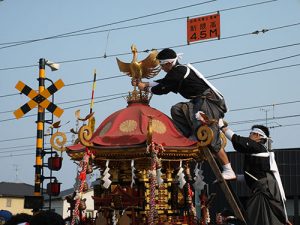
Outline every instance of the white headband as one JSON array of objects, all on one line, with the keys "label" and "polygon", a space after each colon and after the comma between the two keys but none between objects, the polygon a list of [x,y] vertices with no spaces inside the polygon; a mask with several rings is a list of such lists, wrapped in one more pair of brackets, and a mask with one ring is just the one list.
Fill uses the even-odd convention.
[{"label": "white headband", "polygon": [[178,59],[182,59],[182,57],[183,53],[178,53],[176,58],[172,59],[169,59],[159,60],[160,64],[172,63],[174,66],[175,64]]},{"label": "white headband", "polygon": [[253,128],[251,132],[252,133],[256,133],[262,136],[263,138],[268,139],[267,135],[260,129],[258,128]]}]

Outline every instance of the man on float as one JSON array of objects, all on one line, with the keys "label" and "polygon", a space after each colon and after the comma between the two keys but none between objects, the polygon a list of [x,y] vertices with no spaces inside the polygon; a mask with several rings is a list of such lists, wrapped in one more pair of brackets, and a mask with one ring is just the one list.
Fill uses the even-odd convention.
[{"label": "man on float", "polygon": [[[159,60],[162,70],[167,73],[165,77],[154,82],[139,82],[137,85],[140,90],[146,90],[156,95],[160,95],[167,94],[171,92],[178,93],[190,101],[187,102],[180,102],[171,107],[171,116],[176,126],[185,137],[196,140],[196,132],[200,125],[203,118],[201,115],[203,113],[210,119],[217,121],[228,111],[222,94],[196,69],[191,64],[183,65],[179,63],[178,56],[174,50],[167,48],[159,52],[156,58]],[[213,130],[214,136],[213,140],[209,147],[211,151],[215,154],[221,163],[223,168],[222,175],[227,180],[236,179],[236,176],[232,168],[226,153],[224,149],[221,145],[220,133],[217,122],[208,126]]]}]

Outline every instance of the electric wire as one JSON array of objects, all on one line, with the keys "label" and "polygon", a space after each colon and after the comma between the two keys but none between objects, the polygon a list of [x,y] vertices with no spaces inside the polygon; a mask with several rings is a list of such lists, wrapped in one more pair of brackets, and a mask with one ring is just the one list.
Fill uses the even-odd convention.
[{"label": "electric wire", "polygon": [[[177,8],[143,16],[133,18],[112,23],[97,26],[93,27],[70,32],[57,35],[53,35],[53,36],[36,39],[27,40],[23,41],[16,41],[12,42],[0,43],[0,47],[2,45],[8,45],[1,48],[0,49],[12,47],[31,43],[41,41],[54,39],[59,38],[63,38],[70,37],[79,36],[98,33],[102,32],[106,32],[137,27],[148,25],[173,21],[176,20],[185,19],[188,17],[182,17],[152,22],[134,25],[122,27],[106,29],[107,30],[94,31],[82,33],[84,31],[92,30],[121,23],[127,22],[139,19],[145,18],[151,16],[158,15],[183,9],[192,7],[197,6],[200,4],[204,4],[213,2],[214,0],[213,1],[209,1],[205,2]],[[270,0],[268,1],[261,2],[245,5],[239,6],[223,9],[216,10],[212,12],[202,13],[204,14],[199,14],[191,16],[189,17],[193,17],[211,14],[217,11],[222,12],[239,9],[249,7],[255,6],[259,5],[273,2],[278,0]]]},{"label": "electric wire", "polygon": [[208,76],[206,77],[208,78],[212,78],[225,74],[233,72],[236,72],[242,70],[251,68],[272,63],[288,59],[300,56],[300,54],[296,54],[294,55],[293,55],[285,57],[280,58],[273,60],[263,62],[258,64],[254,64],[249,66],[243,67],[236,69],[220,73]]},{"label": "electric wire", "polygon": [[[104,58],[114,57],[119,56],[128,55],[132,53],[130,52],[126,52],[128,53],[120,53],[108,55],[98,56],[83,58],[66,60],[62,61],[61,61],[56,62],[62,64],[67,63],[72,63],[84,61],[93,60]],[[167,47],[169,48],[173,48],[173,49],[181,47],[185,47],[191,45],[198,44],[202,44],[207,42],[223,40],[229,39],[236,38],[249,35],[252,35],[256,32],[250,32],[242,34],[241,34],[225,37],[218,39],[210,39],[205,41],[195,42],[188,44],[184,44],[172,46]],[[37,65],[32,65],[18,66],[12,67],[0,68],[0,71],[3,71],[20,69],[32,67],[36,67],[38,65],[36,64]],[[281,26],[280,27],[281,28],[285,28],[293,26],[300,25],[300,23],[297,23],[297,24]],[[267,30],[275,30],[279,29],[279,27],[276,28],[271,28]],[[151,50],[144,50],[142,51],[138,51],[141,52],[148,52]],[[157,50],[164,49],[162,48],[157,48]]]},{"label": "electric wire", "polygon": [[[275,70],[289,68],[293,67],[300,66],[300,64],[292,64],[294,65],[289,65],[278,67],[276,67],[265,69],[260,70],[252,71],[241,73],[230,75],[219,77],[208,79],[211,80],[221,79],[234,77],[247,75],[249,74],[265,72]],[[79,99],[73,100],[57,103],[57,104],[61,105],[66,104],[83,101],[89,101],[90,99],[91,98],[86,98],[84,99]],[[123,96],[121,97],[125,97],[125,94],[127,94],[127,92],[121,92],[123,93],[119,93],[108,95],[95,97],[95,99],[114,96],[121,95]],[[9,113],[11,113],[15,111],[16,110],[7,110],[5,111],[1,111],[0,114]],[[75,105],[77,106],[73,106],[70,108],[74,108],[83,105]],[[78,84],[81,82],[77,82],[76,84]],[[114,98],[110,100],[114,100],[116,98]],[[72,84],[72,85],[76,85],[74,84],[76,83]],[[86,81],[82,82],[85,83],[85,82]],[[83,104],[86,105],[88,104]],[[90,82],[89,80],[88,82]]]},{"label": "electric wire", "polygon": [[[255,73],[263,72],[280,69],[288,68],[292,67],[299,66],[300,64],[287,65],[285,66],[278,67],[266,69],[255,71],[250,71],[248,72],[231,75],[216,78],[215,76],[223,75],[224,74],[233,72],[249,68],[266,64],[275,62],[293,57],[298,56],[300,56],[300,54],[299,54],[291,56],[285,57],[278,59],[265,62],[249,66],[221,73],[208,76],[207,77],[209,80],[229,78],[230,77],[242,76]],[[96,98],[101,98],[111,96],[122,95],[122,96],[101,101],[96,101],[95,103],[103,102],[120,98],[124,98],[125,97],[124,93],[117,93],[117,94],[102,96]],[[89,99],[81,99],[77,100],[75,100],[67,101],[60,104],[63,104],[87,100],[91,100]],[[86,104],[82,104],[69,107],[65,108],[66,109],[70,109],[82,106],[86,106],[90,103],[84,103]],[[82,81],[84,82],[79,82],[71,84],[69,86],[74,85],[76,84],[89,82],[91,81]],[[0,112],[0,114],[3,113],[8,113],[13,112],[13,110],[5,111]],[[12,119],[1,120],[0,122],[3,122],[13,120],[16,118],[10,118]],[[21,118],[27,118],[35,115],[26,115],[28,116],[24,116]],[[101,78],[104,79],[110,79],[108,78]]]},{"label": "electric wire", "polygon": [[[76,102],[86,101],[90,101],[92,99],[90,98],[86,98],[82,99],[79,99],[71,100],[63,102],[59,102],[55,104],[61,105],[68,104]],[[107,95],[95,97],[93,98],[96,99],[110,97],[121,95],[122,97],[126,95],[124,94],[128,94],[128,92],[121,92],[123,93],[119,93]],[[12,113],[16,110],[8,110],[4,111],[1,111],[0,114],[11,113]]]},{"label": "electric wire", "polygon": [[[285,127],[298,126],[300,125],[300,123],[295,123],[291,124],[287,124],[274,126],[268,126],[269,129],[281,128]],[[236,132],[247,131],[251,131],[251,129],[249,128],[245,129],[238,129],[234,131]]]},{"label": "electric wire", "polygon": [[[266,121],[266,118],[261,118],[257,119],[245,120],[239,121],[235,121],[229,123],[232,125],[237,125],[251,123]],[[269,121],[273,120],[277,120],[293,118],[300,117],[300,114],[296,114],[292,115],[280,116],[267,118],[268,120]]]},{"label": "electric wire", "polygon": [[[280,128],[295,126],[299,126],[300,124],[300,123],[295,123],[291,124],[287,124],[275,126],[270,126],[269,129]],[[15,157],[27,155],[35,155],[35,153],[26,153],[22,154],[13,154],[15,155],[11,154],[5,155],[0,157],[0,159],[10,157]],[[252,129],[247,128],[249,129],[238,129],[234,131],[236,132],[249,131]],[[1,151],[0,153],[1,155]]]},{"label": "electric wire", "polygon": [[117,24],[131,21],[148,17],[159,15],[166,13],[178,11],[179,10],[188,8],[205,4],[210,3],[215,1],[217,0],[211,0],[207,1],[190,5],[176,8],[162,11],[145,15],[132,18],[106,24],[92,27],[78,30],[52,36],[38,39],[26,41],[20,41],[17,43],[2,47],[0,49],[8,48],[26,44],[39,41],[52,39],[54,38],[61,37],[65,35],[69,35],[71,34],[78,33],[82,32],[99,28],[113,25]]},{"label": "electric wire", "polygon": [[[293,101],[285,102],[273,104],[260,105],[258,106],[247,107],[236,109],[231,110],[228,112],[235,111],[240,111],[253,109],[266,107],[284,105],[298,103],[300,103],[300,100],[297,100]],[[255,119],[249,120],[235,121],[229,123],[232,125],[238,125],[246,123],[259,122],[266,120],[266,118],[262,118],[264,119]],[[282,119],[286,119],[298,117],[300,116],[300,114],[296,114],[292,115],[289,115],[277,117],[271,117],[267,119],[269,120],[273,120],[278,119],[278,120]],[[27,139],[35,138],[35,136],[30,136],[28,137],[14,138],[10,139],[6,139],[0,140],[0,143],[5,142],[20,140]],[[69,131],[68,133],[70,133]]]},{"label": "electric wire", "polygon": [[294,65],[289,65],[278,67],[271,68],[259,70],[247,72],[241,73],[230,75],[222,76],[209,79],[212,80],[228,78],[234,77],[247,75],[249,74],[265,72],[270,71],[282,69],[294,67],[300,66],[300,64],[292,64]]},{"label": "electric wire", "polygon": [[[230,55],[214,58],[198,61],[190,62],[193,64],[197,64],[201,63],[214,61],[231,58],[242,56],[246,55],[259,53],[262,52],[275,50],[285,48],[292,47],[300,45],[300,43],[294,43],[292,44],[284,45],[270,48],[262,49],[254,51],[246,52]],[[114,75],[116,76],[112,76],[101,78],[99,78],[95,81],[99,81],[113,79],[122,77],[126,77],[126,75]],[[90,83],[94,81],[92,80],[86,80],[88,81],[83,81],[67,84],[66,83],[65,87],[77,85],[81,84]],[[16,94],[12,94],[0,95],[0,98],[9,97],[19,95],[22,93],[14,93]],[[277,59],[278,61],[282,60],[299,56],[299,54],[291,56],[289,56],[286,58]],[[212,75],[213,76],[218,76],[229,72],[223,72],[225,73]],[[271,63],[274,61],[270,61],[267,63]]]},{"label": "electric wire", "polygon": [[[103,100],[95,101],[94,104],[102,102],[110,101],[113,100],[126,97],[127,96],[118,96],[120,97],[116,97]],[[83,104],[67,107],[63,109],[66,110],[79,107],[81,106],[85,106],[90,105],[90,103],[87,103]],[[16,120],[16,118],[7,118],[9,119],[0,120],[0,122],[5,122],[9,121]],[[20,118],[21,119],[32,117],[37,115],[35,114],[29,114],[31,115],[26,115]]]}]

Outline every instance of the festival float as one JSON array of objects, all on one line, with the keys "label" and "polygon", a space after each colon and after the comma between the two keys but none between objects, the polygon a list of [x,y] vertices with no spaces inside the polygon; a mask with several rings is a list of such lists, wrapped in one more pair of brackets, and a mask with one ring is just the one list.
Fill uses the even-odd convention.
[{"label": "festival float", "polygon": [[[94,206],[98,213],[97,224],[142,225],[166,224],[206,224],[210,221],[203,208],[206,202],[199,199],[204,183],[200,165],[206,157],[205,152],[209,152],[207,147],[212,139],[212,130],[205,125],[200,127],[197,133],[198,141],[191,140],[183,136],[175,127],[171,119],[165,114],[150,106],[151,92],[138,90],[135,85],[132,91],[128,93],[126,107],[113,113],[104,120],[93,133],[92,123],[88,123],[93,117],[93,112],[81,119],[78,111],[76,117],[84,123],[77,132],[78,138],[73,145],[65,147],[66,137],[64,133],[58,132],[52,136],[51,145],[58,150],[65,150],[71,159],[79,162],[81,169],[78,173],[78,185],[73,199],[72,224],[77,224],[81,219],[81,213],[84,209],[80,195],[86,187],[86,174],[91,173],[92,168],[100,170],[101,175],[94,186]],[[117,59],[120,70],[130,76],[132,80],[139,80],[153,77],[159,73],[159,64],[156,59],[157,51],[153,50],[144,60],[138,62],[136,46],[132,46],[133,59],[131,63],[125,63]],[[60,142],[59,138],[64,138]]]}]

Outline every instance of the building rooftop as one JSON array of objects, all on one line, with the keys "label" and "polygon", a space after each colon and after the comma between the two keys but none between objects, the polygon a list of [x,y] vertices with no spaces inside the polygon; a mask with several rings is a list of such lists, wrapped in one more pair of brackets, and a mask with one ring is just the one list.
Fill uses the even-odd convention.
[{"label": "building rooftop", "polygon": [[34,187],[35,186],[24,183],[3,182],[2,182],[0,182],[0,196],[4,196],[9,197],[7,196],[15,197],[19,197],[30,196],[34,194]]}]

